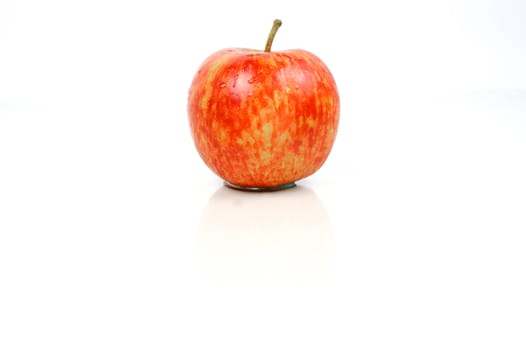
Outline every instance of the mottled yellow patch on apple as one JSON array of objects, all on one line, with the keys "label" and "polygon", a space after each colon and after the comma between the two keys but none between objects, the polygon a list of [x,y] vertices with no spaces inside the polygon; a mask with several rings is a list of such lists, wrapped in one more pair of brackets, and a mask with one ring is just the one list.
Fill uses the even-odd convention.
[{"label": "mottled yellow patch on apple", "polygon": [[278,139],[278,143],[279,145],[283,145],[290,142],[292,139],[290,134],[287,130],[280,135]]},{"label": "mottled yellow patch on apple", "polygon": [[272,159],[272,155],[271,152],[262,150],[263,151],[260,151],[259,155],[263,165],[265,166],[269,164],[270,163]]},{"label": "mottled yellow patch on apple", "polygon": [[271,142],[273,134],[273,130],[274,128],[272,123],[268,122],[268,123],[263,124],[262,129],[262,139],[265,146],[265,147],[270,148],[271,146]]}]

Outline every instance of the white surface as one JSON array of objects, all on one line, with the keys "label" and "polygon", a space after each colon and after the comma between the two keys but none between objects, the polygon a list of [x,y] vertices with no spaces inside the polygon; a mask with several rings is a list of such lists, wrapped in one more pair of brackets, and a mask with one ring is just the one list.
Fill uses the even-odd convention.
[{"label": "white surface", "polygon": [[[53,1],[3,1],[0,7],[0,349],[522,349],[526,348],[526,90],[524,5],[521,1],[447,2],[414,1],[349,3],[332,1],[250,4],[245,1],[187,2],[160,1],[130,2],[114,1],[81,2]],[[261,47],[274,17],[284,20],[273,49],[300,47],[315,52],[329,65],[338,83],[342,100],[341,126],[333,153],[321,170],[292,190],[262,195],[230,191],[203,165],[192,144],[186,118],[186,94],[191,78],[201,61],[215,50],[228,46]]]}]

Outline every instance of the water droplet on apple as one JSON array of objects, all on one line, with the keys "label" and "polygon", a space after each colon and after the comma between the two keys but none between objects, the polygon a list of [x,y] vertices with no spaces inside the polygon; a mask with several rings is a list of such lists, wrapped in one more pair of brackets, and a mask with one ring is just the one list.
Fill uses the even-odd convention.
[{"label": "water droplet on apple", "polygon": [[220,88],[222,88],[226,87],[226,83],[225,82],[221,82],[219,85]]},{"label": "water droplet on apple", "polygon": [[251,84],[255,83],[258,79],[258,77],[256,76],[254,76],[252,77],[248,80],[249,85],[250,84]]},{"label": "water droplet on apple", "polygon": [[233,78],[233,82],[232,87],[235,88],[237,83],[238,77],[240,77],[236,74]]}]

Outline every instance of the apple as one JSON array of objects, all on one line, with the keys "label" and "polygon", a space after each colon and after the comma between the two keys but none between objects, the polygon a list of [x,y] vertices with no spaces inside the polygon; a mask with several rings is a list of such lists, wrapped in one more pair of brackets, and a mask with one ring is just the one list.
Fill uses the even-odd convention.
[{"label": "apple", "polygon": [[272,52],[271,48],[274,37],[281,24],[281,20],[275,20],[264,50],[237,48],[224,49],[214,53],[203,62],[194,77],[189,90],[188,103],[188,114],[191,132],[197,151],[207,166],[225,181],[226,185],[237,189],[263,191],[278,190],[294,186],[295,182],[315,173],[327,159],[334,143],[338,128],[340,107],[338,90],[333,76],[326,65],[315,54],[299,49]]}]

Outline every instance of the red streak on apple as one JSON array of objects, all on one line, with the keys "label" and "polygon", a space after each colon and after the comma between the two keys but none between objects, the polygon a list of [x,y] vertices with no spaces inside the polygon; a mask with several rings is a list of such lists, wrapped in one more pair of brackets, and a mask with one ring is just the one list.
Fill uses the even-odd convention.
[{"label": "red streak on apple", "polygon": [[339,119],[339,96],[334,78],[324,63],[312,53],[302,50],[268,52],[246,49],[225,49],[212,54],[202,64],[194,78],[189,92],[188,112],[192,134],[198,152],[204,161],[215,173],[228,182],[237,186],[266,188],[287,184],[309,176],[318,170],[328,157],[336,136]]}]

